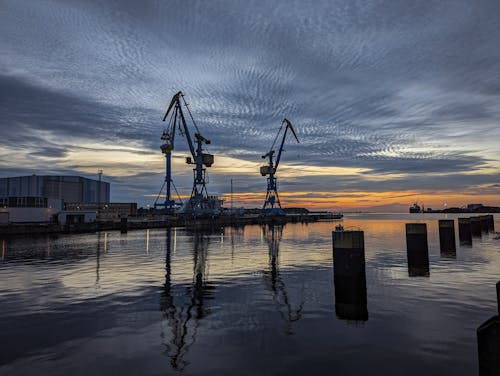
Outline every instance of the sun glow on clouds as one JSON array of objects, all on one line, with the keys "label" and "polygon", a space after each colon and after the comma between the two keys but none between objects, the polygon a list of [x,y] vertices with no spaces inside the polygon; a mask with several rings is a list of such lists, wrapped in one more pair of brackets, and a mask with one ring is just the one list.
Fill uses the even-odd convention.
[{"label": "sun glow on clouds", "polygon": [[[374,208],[381,210],[407,212],[409,207],[415,202],[423,203],[426,208],[441,209],[448,207],[463,207],[470,203],[477,201],[477,194],[472,193],[460,194],[449,192],[398,191],[390,192],[365,192],[361,191],[349,192],[342,191],[336,192],[280,192],[280,202],[285,207],[305,207],[311,210],[341,210],[348,211],[359,210],[368,211]],[[265,191],[260,192],[240,192],[232,195],[233,205],[255,207],[263,204],[265,197]],[[481,202],[485,205],[496,205],[498,197],[493,194],[481,195]],[[231,194],[225,194],[221,197],[225,200],[227,207],[231,200]]]}]

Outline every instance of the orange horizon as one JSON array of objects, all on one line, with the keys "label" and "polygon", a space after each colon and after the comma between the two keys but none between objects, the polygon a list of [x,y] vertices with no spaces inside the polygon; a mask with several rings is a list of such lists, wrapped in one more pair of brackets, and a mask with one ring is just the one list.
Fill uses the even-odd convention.
[{"label": "orange horizon", "polygon": [[[406,212],[411,205],[416,202],[426,208],[441,209],[455,207],[459,208],[464,207],[468,204],[482,204],[486,206],[500,206],[499,195],[466,193],[413,191],[406,191],[370,192],[362,191],[334,192],[280,192],[280,200],[283,207],[302,207],[314,210],[368,210],[385,208],[390,211],[400,209]],[[263,204],[265,197],[265,192],[239,192],[232,195],[234,207],[259,207]],[[224,206],[228,208],[231,203],[231,193],[225,193],[219,197],[224,201]],[[190,196],[181,195],[182,200]]]}]

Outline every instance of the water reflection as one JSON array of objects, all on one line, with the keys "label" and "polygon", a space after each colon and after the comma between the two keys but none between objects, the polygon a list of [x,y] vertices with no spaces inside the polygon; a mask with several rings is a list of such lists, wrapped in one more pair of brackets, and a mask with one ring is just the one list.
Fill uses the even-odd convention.
[{"label": "water reflection", "polygon": [[299,321],[302,316],[302,310],[304,305],[303,292],[302,290],[300,305],[295,309],[293,309],[286,286],[280,274],[279,265],[279,247],[283,232],[283,226],[279,225],[268,224],[262,226],[262,236],[268,245],[269,251],[269,272],[265,272],[264,275],[270,282],[270,288],[273,294],[273,300],[279,305],[279,313],[286,326],[286,334],[293,334],[293,323]]},{"label": "water reflection", "polygon": [[179,371],[183,371],[189,363],[184,359],[190,348],[195,342],[200,320],[206,317],[211,312],[203,306],[205,299],[213,299],[214,287],[208,283],[206,269],[209,238],[207,233],[193,232],[193,282],[189,285],[176,285],[172,283],[171,259],[172,255],[172,230],[167,228],[166,245],[165,273],[165,282],[161,292],[160,307],[171,333],[166,333],[163,327],[161,335],[165,349],[164,354],[169,357],[172,368]]}]

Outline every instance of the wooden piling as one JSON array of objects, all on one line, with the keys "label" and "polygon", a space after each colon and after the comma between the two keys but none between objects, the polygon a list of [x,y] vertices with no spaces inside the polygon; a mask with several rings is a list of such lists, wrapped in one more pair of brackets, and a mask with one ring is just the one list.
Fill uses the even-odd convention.
[{"label": "wooden piling", "polygon": [[490,232],[494,232],[495,231],[494,220],[494,216],[492,215],[487,215],[486,218],[487,216],[488,225],[488,229]]},{"label": "wooden piling", "polygon": [[445,254],[454,253],[456,250],[455,234],[454,221],[453,219],[444,219],[438,221],[439,230],[440,248],[441,253]]},{"label": "wooden piling", "polygon": [[496,376],[500,375],[500,280],[496,285],[497,293],[498,315],[494,316],[482,324],[477,330],[478,355],[479,365],[479,376]]},{"label": "wooden piling", "polygon": [[128,229],[128,218],[126,215],[122,215],[120,218],[120,232],[123,233],[127,233]]},{"label": "wooden piling", "polygon": [[428,252],[427,229],[425,223],[408,223],[406,226],[406,238],[407,248],[408,268],[410,276],[429,276],[429,259]]},{"label": "wooden piling", "polygon": [[472,244],[471,218],[458,218],[459,235],[459,239],[461,244]]},{"label": "wooden piling", "polygon": [[471,232],[473,237],[481,237],[482,233],[482,227],[481,218],[479,217],[471,217]]},{"label": "wooden piling", "polygon": [[366,282],[365,266],[364,235],[364,231],[332,231],[334,274],[335,300],[336,314],[338,318],[359,321],[368,321]]}]

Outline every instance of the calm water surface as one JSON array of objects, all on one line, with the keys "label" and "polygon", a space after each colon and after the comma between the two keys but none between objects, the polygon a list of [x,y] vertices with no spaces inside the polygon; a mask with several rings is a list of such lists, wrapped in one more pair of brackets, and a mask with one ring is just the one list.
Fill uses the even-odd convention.
[{"label": "calm water surface", "polygon": [[[335,222],[265,227],[224,228],[214,232],[194,232],[183,229],[134,231],[124,235],[117,232],[32,238],[1,239],[0,282],[0,375],[145,375],[166,375],[182,373],[188,375],[305,375],[477,375],[476,327],[496,313],[495,284],[500,277],[500,242],[491,234],[473,240],[473,246],[458,246],[456,253],[440,255],[436,220],[439,216],[352,215],[343,220],[344,228],[365,230],[367,306],[368,316],[364,318],[336,311],[331,235]],[[403,224],[416,220],[428,223],[430,268],[429,276],[409,277]]]}]

